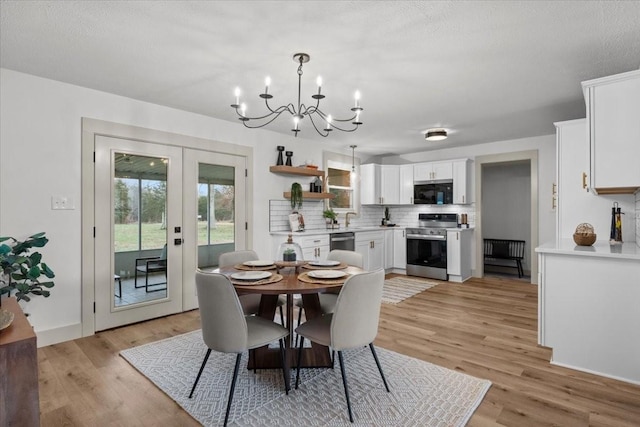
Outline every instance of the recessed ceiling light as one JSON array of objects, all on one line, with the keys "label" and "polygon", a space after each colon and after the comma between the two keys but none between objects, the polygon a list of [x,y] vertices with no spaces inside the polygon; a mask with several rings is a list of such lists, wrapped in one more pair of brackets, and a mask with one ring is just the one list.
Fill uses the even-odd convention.
[{"label": "recessed ceiling light", "polygon": [[444,129],[430,129],[426,131],[425,135],[425,139],[428,141],[438,141],[443,140],[447,138],[447,131]]}]

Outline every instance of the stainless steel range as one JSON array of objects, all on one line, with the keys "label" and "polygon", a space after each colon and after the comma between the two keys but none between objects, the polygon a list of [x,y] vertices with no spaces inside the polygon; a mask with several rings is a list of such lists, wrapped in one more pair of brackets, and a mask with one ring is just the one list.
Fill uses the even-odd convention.
[{"label": "stainless steel range", "polygon": [[406,271],[408,275],[439,279],[442,280],[448,280],[447,269],[447,235],[446,228],[457,228],[457,214],[421,214],[419,216],[419,226],[416,228],[409,228],[406,230],[407,260],[407,266]]}]

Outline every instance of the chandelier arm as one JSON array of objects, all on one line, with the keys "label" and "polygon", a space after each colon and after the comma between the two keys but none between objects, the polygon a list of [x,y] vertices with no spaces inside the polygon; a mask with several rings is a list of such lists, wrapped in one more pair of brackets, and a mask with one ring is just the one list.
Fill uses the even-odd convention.
[{"label": "chandelier arm", "polygon": [[[259,125],[252,126],[248,125],[248,121],[243,121],[243,123],[245,127],[254,129],[263,127],[269,124],[278,118],[281,113],[287,110],[282,111],[278,113],[272,114],[264,117],[274,116],[273,117],[264,123]],[[253,120],[255,119],[251,119],[249,120]]]},{"label": "chandelier arm", "polygon": [[[324,121],[328,123],[327,116],[324,112],[316,107],[311,106],[313,107],[310,107],[305,110],[305,114],[311,115],[311,114],[315,113],[319,115]],[[356,119],[357,115],[358,114],[354,114],[351,118],[341,119],[332,118],[332,126],[334,121],[339,122],[352,122]]]},{"label": "chandelier arm", "polygon": [[262,116],[251,117],[249,116],[244,115],[240,112],[238,108],[236,108],[236,113],[237,113],[239,117],[244,118],[250,120],[261,120],[272,116],[273,115],[279,116],[282,112],[287,111],[288,111],[288,106],[282,106],[275,110],[271,110],[271,112]]},{"label": "chandelier arm", "polygon": [[329,134],[329,132],[327,132],[323,133],[316,125],[313,119],[313,115],[308,115],[311,122],[314,128],[319,135],[323,137],[327,137]]}]

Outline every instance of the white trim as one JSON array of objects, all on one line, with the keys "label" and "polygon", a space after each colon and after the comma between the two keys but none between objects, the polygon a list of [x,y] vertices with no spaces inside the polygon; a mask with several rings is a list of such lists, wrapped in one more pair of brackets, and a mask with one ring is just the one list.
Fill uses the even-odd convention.
[{"label": "white trim", "polygon": [[36,331],[37,343],[38,348],[46,346],[76,339],[82,336],[82,323],[71,324],[71,325],[39,331]]},{"label": "white trim", "polygon": [[559,362],[555,362],[551,359],[550,364],[579,371],[588,373],[624,382],[637,385],[640,385],[640,381],[637,381],[630,379],[618,376],[612,375],[598,371],[578,367],[568,364],[561,363]]}]

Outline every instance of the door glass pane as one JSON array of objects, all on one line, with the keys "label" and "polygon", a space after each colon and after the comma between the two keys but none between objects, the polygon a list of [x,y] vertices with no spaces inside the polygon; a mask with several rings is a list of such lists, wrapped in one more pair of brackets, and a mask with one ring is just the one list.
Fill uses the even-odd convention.
[{"label": "door glass pane", "polygon": [[115,164],[113,188],[113,231],[115,269],[114,273],[115,289],[114,295],[115,307],[163,298],[167,296],[167,263],[166,258],[167,228],[166,208],[167,192],[167,172],[168,162],[165,158],[133,155],[122,153],[115,153]]},{"label": "door glass pane", "polygon": [[199,163],[198,176],[198,212],[197,219],[198,241],[198,269],[217,265],[219,254],[235,250],[235,188],[234,167],[218,165]]}]

